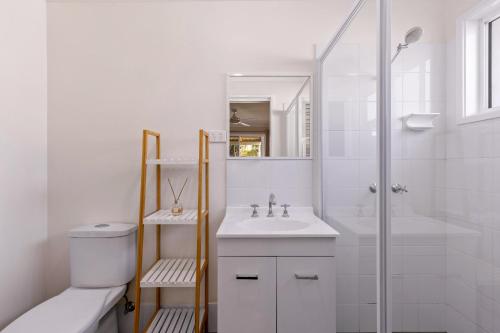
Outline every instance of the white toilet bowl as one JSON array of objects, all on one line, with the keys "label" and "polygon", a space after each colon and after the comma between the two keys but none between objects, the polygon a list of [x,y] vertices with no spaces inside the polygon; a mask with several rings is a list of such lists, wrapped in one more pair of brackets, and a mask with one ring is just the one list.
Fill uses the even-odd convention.
[{"label": "white toilet bowl", "polygon": [[126,286],[120,286],[119,287],[92,289],[76,288],[70,287],[60,294],[40,304],[24,314],[3,330],[2,333],[25,333],[29,332],[46,333],[117,333],[116,305],[125,292]]},{"label": "white toilet bowl", "polygon": [[27,333],[31,332],[44,333],[118,333],[118,328],[116,310],[116,305],[126,292],[126,284],[133,279],[135,273],[136,245],[136,233],[137,227],[133,224],[112,223],[108,224],[87,225],[77,228],[70,232],[70,247],[71,287],[60,294],[38,305],[21,316],[4,329],[1,333]]}]

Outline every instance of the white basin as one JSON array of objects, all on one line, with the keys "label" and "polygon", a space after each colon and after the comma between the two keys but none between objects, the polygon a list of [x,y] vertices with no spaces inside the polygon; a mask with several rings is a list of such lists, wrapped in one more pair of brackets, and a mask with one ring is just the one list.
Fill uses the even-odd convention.
[{"label": "white basin", "polygon": [[310,223],[293,219],[287,218],[278,218],[274,217],[272,218],[252,218],[244,220],[238,223],[242,228],[255,229],[273,231],[278,231],[297,230],[304,229],[310,225]]},{"label": "white basin", "polygon": [[244,207],[227,207],[226,212],[226,216],[217,233],[217,238],[266,238],[331,237],[335,238],[339,233],[330,226],[314,215],[312,207],[291,207],[288,209],[290,217],[282,217],[279,208],[274,212],[276,217],[267,217],[267,208],[260,208],[258,211],[258,217],[251,217],[253,209]]},{"label": "white basin", "polygon": [[219,256],[328,256],[334,256],[335,250],[335,240],[339,233],[326,223],[314,215],[312,207],[291,207],[288,210],[290,217],[282,217],[282,210],[278,208],[274,210],[275,217],[267,217],[267,207],[258,208],[258,217],[251,218],[252,209],[248,207],[227,207],[225,217],[217,232],[217,247]]}]

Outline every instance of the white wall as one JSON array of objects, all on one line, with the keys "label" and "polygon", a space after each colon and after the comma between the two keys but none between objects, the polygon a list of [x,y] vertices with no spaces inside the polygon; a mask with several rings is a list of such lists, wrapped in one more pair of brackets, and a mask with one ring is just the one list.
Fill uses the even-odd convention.
[{"label": "white wall", "polygon": [[0,43],[2,47],[0,54],[0,148],[2,159],[0,166],[0,259],[2,266],[0,273],[0,298],[4,301],[0,313],[0,329],[20,314],[43,300],[45,296],[44,277],[45,262],[44,257],[47,233],[46,204],[47,177],[46,172],[47,157],[46,152],[46,118],[47,114],[46,101],[46,5],[44,0],[6,0],[0,2]]},{"label": "white wall", "polygon": [[[68,286],[69,280],[67,231],[76,225],[107,220],[137,221],[141,128],[151,128],[162,132],[164,153],[174,155],[195,155],[196,149],[197,128],[226,129],[225,76],[227,72],[312,72],[313,44],[329,39],[351,6],[351,0],[331,1],[110,1],[49,1],[48,8],[49,96],[49,217],[48,292],[53,295]],[[226,201],[226,145],[212,145],[212,175],[210,301],[216,301],[216,273],[215,232],[223,218]],[[185,245],[177,247],[177,252],[188,252],[192,247]],[[187,303],[192,299],[179,295],[180,301]],[[182,237],[182,230],[177,230],[173,237]],[[166,241],[173,249],[177,243]]]}]

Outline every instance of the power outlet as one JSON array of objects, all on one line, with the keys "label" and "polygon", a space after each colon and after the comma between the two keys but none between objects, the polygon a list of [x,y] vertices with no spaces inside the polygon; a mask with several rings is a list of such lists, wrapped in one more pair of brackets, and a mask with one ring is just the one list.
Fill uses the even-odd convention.
[{"label": "power outlet", "polygon": [[224,130],[210,130],[208,131],[209,135],[209,141],[212,143],[225,143],[227,140],[227,132]]}]

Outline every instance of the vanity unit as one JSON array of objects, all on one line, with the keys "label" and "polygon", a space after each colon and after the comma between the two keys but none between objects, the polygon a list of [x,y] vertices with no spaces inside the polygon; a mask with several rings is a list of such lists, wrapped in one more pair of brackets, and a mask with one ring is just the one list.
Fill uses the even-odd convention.
[{"label": "vanity unit", "polygon": [[305,333],[318,333],[335,332],[336,326],[335,313],[335,240],[339,233],[315,216],[311,208],[288,208],[288,215],[276,210],[273,217],[268,217],[268,209],[227,207],[226,216],[217,233],[218,263],[218,333],[225,333]]}]

